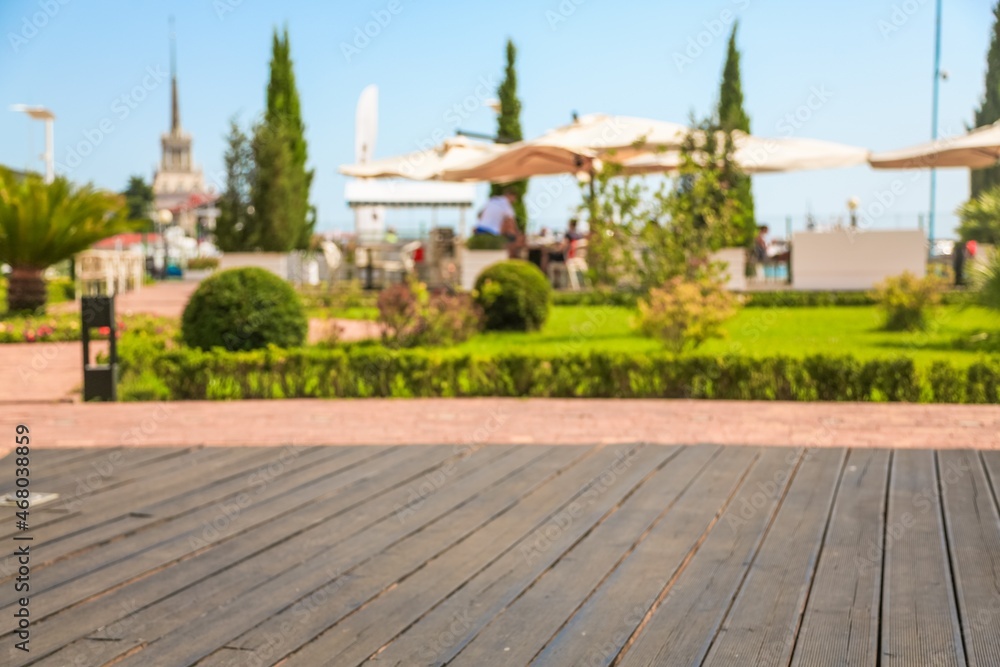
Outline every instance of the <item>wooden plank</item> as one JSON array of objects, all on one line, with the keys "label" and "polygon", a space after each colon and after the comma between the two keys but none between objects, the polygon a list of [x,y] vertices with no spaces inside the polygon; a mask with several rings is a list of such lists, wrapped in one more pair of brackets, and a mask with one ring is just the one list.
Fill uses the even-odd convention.
[{"label": "wooden plank", "polygon": [[[490,462],[501,448],[487,447],[476,455],[484,463],[467,478],[453,481],[428,498],[427,503],[407,521],[400,521],[394,510],[407,490],[386,498],[381,510],[382,519],[375,530],[365,531],[331,549],[319,533],[307,542],[309,549],[308,557],[293,563],[284,561],[280,572],[261,571],[281,556],[276,554],[247,563],[244,568],[260,585],[238,591],[225,602],[225,615],[206,608],[204,618],[193,617],[190,613],[181,618],[182,623],[160,639],[152,642],[120,664],[192,664],[224,645],[232,645],[234,639],[280,612],[286,612],[278,626],[283,645],[290,644],[299,626],[323,617],[333,607],[357,597],[346,591],[358,575],[348,569],[358,564],[371,561],[396,545],[404,535],[421,532],[422,523],[444,521],[461,532],[461,523],[456,523],[449,511],[483,488],[494,486],[487,480],[498,477],[506,478],[505,460],[517,470],[546,451],[517,451],[494,468]],[[402,576],[408,571],[397,558],[393,572]],[[432,542],[429,556],[448,545]],[[579,452],[566,451],[555,458],[579,456]],[[405,550],[412,557],[421,558],[419,551]],[[268,632],[267,640],[272,643],[274,634]],[[253,653],[243,653],[242,659]]]},{"label": "wooden plank", "polygon": [[[337,596],[349,594],[351,599],[360,603],[376,595],[394,580],[402,578],[473,533],[484,524],[581,458],[591,448],[535,447],[520,447],[518,454],[543,453],[542,458],[537,458],[457,504],[454,496],[462,489],[449,487],[448,493],[435,496],[414,520],[426,521],[428,512],[432,520],[415,529],[408,526],[404,537],[389,542],[390,535],[370,540],[365,553],[360,553],[348,543],[337,549],[340,578],[330,582],[330,576],[318,577],[307,570],[310,565],[304,562],[300,573],[288,572],[289,581],[302,582],[302,590],[325,584],[337,586]],[[312,593],[307,597],[280,611],[228,643],[228,649],[218,651],[199,663],[203,667],[241,666],[251,660],[270,653],[274,636],[281,636],[288,644],[304,643],[327,627],[329,617],[326,611],[304,618],[299,607],[316,596]],[[390,582],[375,582],[370,589],[341,587],[355,576],[354,566],[389,549],[406,557],[396,559],[397,567]],[[441,539],[426,539],[425,535],[439,525],[445,525],[448,529]],[[470,477],[469,482],[482,487],[482,482]]]},{"label": "wooden plank", "polygon": [[[72,532],[64,539],[58,542],[48,530],[38,530],[35,539],[46,546],[34,568],[36,572],[45,572],[44,583],[35,591],[36,595],[73,578],[92,571],[83,568],[89,563],[95,564],[95,569],[107,567],[119,553],[123,558],[136,553],[144,546],[157,543],[171,536],[171,529],[185,524],[192,516],[204,516],[209,523],[228,506],[234,506],[239,513],[244,509],[232,504],[239,493],[245,493],[250,489],[249,481],[244,473],[235,479],[228,489],[218,487],[216,482],[198,491],[213,490],[211,494],[189,493],[173,499],[172,505],[182,505],[171,512],[158,512],[155,508],[163,505],[144,506],[146,486],[156,489],[162,485],[156,482],[131,488],[131,496],[120,498],[113,505],[102,505],[105,512],[113,512],[104,531],[97,531],[97,535],[110,530],[105,543],[94,544],[94,531]],[[336,468],[339,451],[305,450],[302,458],[289,461],[284,467],[282,475],[294,475],[298,470],[311,474],[315,466],[331,461]],[[224,458],[237,462],[247,457],[234,448]],[[65,554],[79,552],[72,562],[62,560]],[[199,473],[215,480],[212,469],[205,469]],[[121,536],[129,536],[128,544],[120,540]],[[187,476],[198,478],[187,467]],[[52,529],[73,527],[60,524]],[[129,510],[127,514],[117,514],[123,510]],[[155,500],[155,492],[149,498]],[[199,515],[190,510],[201,511]],[[229,524],[233,522],[224,516]],[[257,495],[254,500],[264,497]]]},{"label": "wooden plank", "polygon": [[[546,484],[513,509],[482,528],[466,540],[350,615],[331,625],[328,630],[288,658],[287,667],[320,664],[327,656],[336,655],[343,664],[357,664],[366,659],[433,608],[462,588],[479,573],[501,559],[525,559],[525,552],[518,547],[536,545],[540,536],[549,540],[542,551],[556,556],[582,537],[612,508],[628,496],[638,483],[677,452],[677,448],[643,447],[629,459],[628,448],[608,447]],[[362,580],[385,581],[391,574],[391,562],[383,562],[356,574]],[[572,521],[558,521],[559,514],[566,512],[572,518],[571,502],[583,498]]]},{"label": "wooden plank", "polygon": [[941,483],[943,508],[958,604],[964,636],[964,645],[969,667],[989,667],[1000,665],[1000,518],[996,498],[996,488],[991,482],[978,452],[945,450],[938,453],[938,472]]},{"label": "wooden plank", "polygon": [[[116,490],[128,493],[129,485],[141,479],[148,479],[158,471],[174,468],[180,460],[193,456],[203,456],[202,448],[163,448],[135,450],[115,448],[111,450],[94,450],[99,456],[90,458],[84,467],[68,471],[63,477],[48,481],[35,477],[32,482],[32,490],[58,493],[60,498],[33,511],[34,520],[32,524],[35,531],[65,521],[75,520],[84,501],[94,499]],[[9,539],[15,532],[7,526],[0,528],[0,540]]]},{"label": "wooden plank", "polygon": [[888,450],[851,449],[840,486],[795,648],[792,664],[796,667],[812,667],[822,665],[852,665],[874,667],[878,662],[878,642],[887,485],[891,455]]},{"label": "wooden plank", "polygon": [[943,529],[934,451],[899,450],[894,452],[888,503],[882,608],[881,649],[880,665],[887,667],[924,665],[931,664],[942,667],[966,665]]},{"label": "wooden plank", "polygon": [[620,662],[623,667],[658,665],[694,665],[702,662],[716,634],[771,521],[787,486],[788,474],[796,468],[802,452],[796,449],[766,449],[749,472],[735,498],[726,505],[722,516],[665,595],[631,645],[626,647]]},{"label": "wooden plank", "polygon": [[[224,543],[262,523],[278,521],[302,509],[302,505],[331,494],[348,485],[357,483],[359,474],[351,465],[374,458],[372,464],[366,467],[362,478],[369,483],[389,465],[411,465],[418,452],[408,453],[404,447],[392,456],[379,456],[379,450],[364,450],[281,475],[273,479],[255,494],[247,484],[247,506],[232,505],[239,497],[232,497],[228,507],[222,504],[209,506],[123,540],[115,541],[106,547],[45,568],[39,574],[40,590],[31,597],[42,619],[52,613],[180,559],[184,559],[209,546]],[[234,507],[240,511],[234,519]],[[442,458],[448,454],[441,448]]]},{"label": "wooden plank", "polygon": [[[298,565],[319,554],[325,554],[362,535],[351,532],[359,526],[366,528],[365,535],[374,530],[371,519],[399,528],[400,522],[393,514],[403,493],[388,493],[379,495],[348,513],[290,537],[277,544],[270,544],[199,585],[185,591],[187,569],[183,563],[153,576],[174,580],[179,591],[134,613],[126,614],[114,622],[119,628],[113,633],[93,633],[48,657],[42,664],[57,664],[83,655],[101,663],[111,661],[135,648],[157,640],[199,617],[204,619],[200,624],[203,629],[214,627],[211,620],[223,608],[238,609],[244,602],[239,596],[248,595],[247,604],[255,604],[254,589],[291,569],[302,568]],[[486,475],[502,476],[509,467],[523,465],[517,458],[534,460],[545,453],[540,451],[511,456],[512,448],[492,447],[481,451],[480,476],[464,475],[454,482],[473,493],[483,484]],[[289,587],[293,598],[302,582],[295,580]],[[328,581],[333,572],[325,562],[324,573]],[[428,512],[420,520],[433,520],[433,513]],[[415,519],[410,530],[419,528],[419,520]]]},{"label": "wooden plank", "polygon": [[[502,583],[498,590],[507,594],[504,601],[508,606],[494,605],[498,614],[489,621],[482,612],[478,617],[487,623],[480,628],[471,628],[442,656],[435,657],[443,663],[451,659],[451,650],[458,654],[448,664],[456,667],[473,666],[502,662],[509,664],[528,664],[595,589],[635,548],[655,525],[662,521],[681,495],[700,480],[700,475],[719,450],[714,447],[687,448],[641,483],[632,494],[616,507],[580,541],[532,580]],[[477,596],[480,608],[491,604],[490,595],[485,601]]]},{"label": "wooden plank", "polygon": [[[648,611],[706,537],[725,506],[734,497],[757,454],[752,448],[729,447],[699,476],[697,484],[686,490],[667,516],[655,526],[649,535],[597,590],[531,663],[540,667],[547,665],[609,665],[616,657]],[[406,661],[387,662],[392,665],[414,664]]]},{"label": "wooden plank", "polygon": [[707,667],[741,667],[746,664],[787,665],[790,661],[799,625],[812,580],[846,457],[846,450],[829,448],[807,451],[791,483],[774,519],[703,665]]},{"label": "wooden plank", "polygon": [[[385,509],[386,515],[394,517],[394,510],[410,484],[452,456],[452,449],[443,447],[411,447],[395,449],[351,447],[346,455],[368,463],[345,473],[346,486],[334,481],[315,491],[322,502],[311,503],[277,521],[268,522],[184,560],[176,561],[153,575],[135,581],[103,596],[36,624],[42,644],[37,648],[42,655],[94,631],[97,627],[112,626],[126,638],[133,632],[140,633],[146,620],[131,618],[137,611],[171,598],[180,603],[184,622],[189,621],[202,595],[210,600],[228,586],[241,586],[243,572],[233,567],[259,554],[272,569],[263,574],[279,573],[297,562],[304,549],[327,549],[340,540],[363,532],[364,527],[372,522],[364,510],[372,499],[380,499],[389,491],[394,504]],[[140,644],[151,638],[139,635]],[[224,604],[228,596],[215,603]]]},{"label": "wooden plank", "polygon": [[[33,567],[44,566],[84,550],[98,547],[119,536],[163,521],[172,516],[153,512],[149,505],[173,498],[186,498],[205,484],[200,474],[209,475],[214,479],[229,480],[242,476],[259,465],[261,461],[269,458],[267,450],[234,449],[221,451],[215,450],[213,457],[204,450],[192,452],[179,468],[166,471],[151,471],[155,478],[144,484],[140,475],[104,494],[79,497],[79,508],[31,529],[36,542],[45,545]],[[200,475],[191,475],[192,468],[199,470]]]},{"label": "wooden plank", "polygon": [[[190,450],[184,449],[159,447],[153,448],[115,448],[95,448],[87,451],[87,455],[71,462],[50,467],[35,461],[32,455],[31,467],[33,475],[32,486],[39,491],[66,493],[71,493],[80,485],[88,485],[88,479],[103,478],[110,485],[127,470],[133,470],[145,464],[162,462],[163,460],[185,455]],[[0,482],[0,493],[5,493],[13,489],[13,480],[9,478]]]}]

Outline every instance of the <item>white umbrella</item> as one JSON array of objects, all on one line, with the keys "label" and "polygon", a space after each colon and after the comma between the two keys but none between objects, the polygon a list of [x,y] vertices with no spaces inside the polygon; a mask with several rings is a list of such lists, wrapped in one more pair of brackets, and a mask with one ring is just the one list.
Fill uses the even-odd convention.
[{"label": "white umbrella", "polygon": [[[765,173],[776,173],[855,166],[866,162],[870,153],[865,149],[827,141],[803,138],[770,138],[758,137],[737,131],[733,135],[734,150],[733,159],[743,172],[750,174]],[[680,165],[680,151],[673,150],[659,153],[647,153],[621,162],[623,173],[630,174],[663,173],[676,171]]]},{"label": "white umbrella", "polygon": [[1000,122],[975,129],[964,135],[939,139],[907,148],[873,154],[870,159],[870,166],[881,169],[899,169],[953,167],[981,168],[994,166],[1000,158]]},{"label": "white umbrella", "polygon": [[569,124],[551,131],[535,139],[509,145],[507,150],[486,158],[477,163],[447,170],[443,174],[444,180],[508,182],[536,176],[570,173],[586,173],[600,166],[600,160],[621,160],[653,151],[675,149],[680,146],[689,130],[686,126],[669,122],[631,117],[602,114],[590,114],[582,117]]},{"label": "white umbrella", "polygon": [[448,139],[434,148],[368,162],[341,166],[339,170],[343,174],[359,178],[406,178],[416,180],[426,180],[439,179],[445,170],[479,163],[486,159],[505,151],[507,147],[503,145],[473,141],[465,137],[459,136]]},{"label": "white umbrella", "polygon": [[604,159],[610,158],[625,159],[629,156],[651,151],[675,148],[679,147],[689,131],[688,127],[677,123],[625,116],[601,114],[588,114],[571,123],[551,131],[530,142],[534,145],[555,147],[567,149],[588,151]]}]

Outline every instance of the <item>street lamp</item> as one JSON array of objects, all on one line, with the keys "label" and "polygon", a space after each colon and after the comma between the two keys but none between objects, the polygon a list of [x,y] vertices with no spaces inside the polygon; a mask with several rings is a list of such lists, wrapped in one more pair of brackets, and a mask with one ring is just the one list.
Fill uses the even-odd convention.
[{"label": "street lamp", "polygon": [[848,199],[847,205],[850,215],[850,224],[852,228],[857,228],[857,210],[860,204],[860,200],[855,195]]},{"label": "street lamp", "polygon": [[51,183],[54,179],[54,159],[53,136],[53,122],[55,117],[52,111],[42,106],[31,106],[23,104],[16,104],[11,106],[11,110],[16,111],[23,112],[33,119],[45,121],[45,148],[43,156],[46,171],[45,176],[45,183]]}]

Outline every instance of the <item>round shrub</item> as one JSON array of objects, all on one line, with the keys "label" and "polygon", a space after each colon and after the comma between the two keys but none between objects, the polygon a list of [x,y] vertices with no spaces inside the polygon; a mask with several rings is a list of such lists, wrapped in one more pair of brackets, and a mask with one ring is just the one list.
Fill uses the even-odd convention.
[{"label": "round shrub", "polygon": [[552,290],[545,275],[533,264],[520,260],[508,260],[487,267],[476,280],[474,293],[476,301],[483,311],[485,328],[491,330],[514,330],[529,331],[541,328],[548,316]]},{"label": "round shrub", "polygon": [[216,274],[203,281],[192,295],[184,311],[182,321],[182,340],[186,345],[207,350],[217,346],[232,351],[260,349],[272,345],[286,348],[300,346],[305,340],[308,328],[308,322],[298,295],[286,281],[263,269],[246,267],[228,270]]}]

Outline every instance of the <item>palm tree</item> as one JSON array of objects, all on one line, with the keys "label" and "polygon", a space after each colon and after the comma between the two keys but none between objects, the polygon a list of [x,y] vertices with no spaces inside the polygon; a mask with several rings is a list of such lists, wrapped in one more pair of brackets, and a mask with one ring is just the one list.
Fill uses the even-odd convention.
[{"label": "palm tree", "polygon": [[9,279],[7,298],[9,311],[44,309],[47,293],[43,272],[47,268],[84,250],[100,240],[132,228],[126,218],[123,198],[98,190],[91,185],[75,186],[62,176],[47,184],[37,175],[16,176],[0,170],[0,263],[9,264],[12,270]]}]

